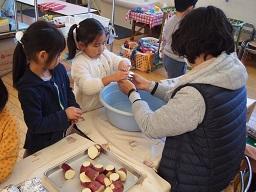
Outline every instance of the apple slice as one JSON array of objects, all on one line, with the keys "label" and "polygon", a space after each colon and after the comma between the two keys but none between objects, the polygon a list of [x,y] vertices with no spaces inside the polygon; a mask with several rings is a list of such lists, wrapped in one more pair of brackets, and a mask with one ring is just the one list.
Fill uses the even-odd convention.
[{"label": "apple slice", "polygon": [[61,168],[62,168],[64,173],[64,177],[66,180],[70,180],[70,179],[74,178],[75,174],[74,168],[73,170],[67,163],[63,163],[61,166]]}]

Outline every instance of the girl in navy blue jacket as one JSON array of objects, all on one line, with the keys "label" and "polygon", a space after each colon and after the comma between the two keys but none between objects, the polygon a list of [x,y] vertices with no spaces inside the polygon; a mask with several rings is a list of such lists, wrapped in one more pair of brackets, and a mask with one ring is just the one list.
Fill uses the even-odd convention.
[{"label": "girl in navy blue jacket", "polygon": [[17,39],[18,43],[14,52],[13,63],[13,85],[18,91],[18,95],[24,115],[25,122],[28,128],[24,147],[26,150],[24,156],[25,157],[34,153],[62,139],[66,135],[66,131],[72,122],[76,122],[81,117],[82,113],[78,105],[75,100],[74,95],[70,87],[69,80],[65,69],[63,65],[58,63],[60,54],[65,48],[65,40],[63,36],[52,24],[42,21],[38,21],[30,26],[24,34],[20,34]]}]

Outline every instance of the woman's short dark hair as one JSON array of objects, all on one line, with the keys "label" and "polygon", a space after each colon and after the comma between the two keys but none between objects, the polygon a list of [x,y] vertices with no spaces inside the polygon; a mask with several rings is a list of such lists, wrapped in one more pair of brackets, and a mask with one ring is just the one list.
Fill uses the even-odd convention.
[{"label": "woman's short dark hair", "polygon": [[233,30],[232,26],[224,13],[221,9],[211,6],[206,7],[202,7],[195,9],[183,18],[178,29],[174,33],[172,36],[172,48],[174,52],[180,56],[184,56],[191,64],[195,63],[195,59],[203,53],[205,60],[208,55],[211,55],[215,57],[219,56],[223,52],[229,54],[235,51],[235,47],[233,35]]},{"label": "woman's short dark hair", "polygon": [[0,112],[3,110],[7,102],[8,98],[8,93],[7,89],[4,84],[1,78],[0,79]]}]

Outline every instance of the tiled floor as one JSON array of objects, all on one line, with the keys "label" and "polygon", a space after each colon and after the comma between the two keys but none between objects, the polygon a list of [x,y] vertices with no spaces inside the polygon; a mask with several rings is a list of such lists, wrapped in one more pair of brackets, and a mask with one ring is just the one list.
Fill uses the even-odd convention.
[{"label": "tiled floor", "polygon": [[[27,128],[25,124],[23,119],[23,115],[17,95],[17,91],[12,87],[12,77],[11,72],[3,77],[2,78],[6,85],[9,91],[10,97],[9,95],[9,100],[7,105],[8,109],[12,112],[12,114],[16,116],[19,124],[19,130],[21,141],[19,158],[23,158],[22,157],[24,151],[23,148],[24,140]],[[247,71],[248,69],[249,78],[247,83],[248,97],[256,99],[256,84],[255,86],[256,80],[256,61],[255,57],[253,58],[255,59],[246,61]],[[165,72],[163,68],[162,68],[150,73],[145,73],[137,71],[139,73],[148,79],[158,81],[166,78],[166,76]],[[122,40],[116,40],[114,43],[114,47],[113,51],[117,53],[119,52],[120,45],[126,40],[124,39]],[[251,126],[256,126],[256,111],[254,111],[250,122]],[[26,18],[24,19],[31,20],[31,18],[30,18]],[[1,44],[1,47],[6,45]]]}]

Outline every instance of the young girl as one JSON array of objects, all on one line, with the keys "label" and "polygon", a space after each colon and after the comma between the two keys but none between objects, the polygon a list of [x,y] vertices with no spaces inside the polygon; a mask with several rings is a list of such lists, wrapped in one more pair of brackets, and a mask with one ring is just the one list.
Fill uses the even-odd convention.
[{"label": "young girl", "polygon": [[0,184],[6,180],[11,173],[13,169],[17,159],[19,150],[19,139],[17,131],[17,124],[14,117],[13,117],[5,107],[6,104],[8,99],[8,93],[6,88],[2,80],[0,78]]},{"label": "young girl", "polygon": [[78,105],[75,100],[64,65],[58,63],[60,54],[65,49],[65,40],[63,36],[53,25],[43,21],[39,21],[34,23],[30,26],[19,40],[14,52],[13,63],[13,82],[14,86],[18,91],[18,95],[24,115],[25,122],[28,128],[24,147],[26,150],[24,157],[34,153],[58,141],[64,137],[71,122],[75,122],[80,118],[82,113]]},{"label": "young girl", "polygon": [[197,0],[175,0],[174,3],[175,3],[176,13],[169,19],[167,21],[163,29],[163,39],[162,43],[163,51],[163,58],[164,66],[166,70],[169,79],[170,78],[175,78],[179,76],[184,75],[186,71],[186,64],[184,60],[184,57],[178,55],[173,52],[171,47],[172,41],[172,36],[175,31],[179,28],[179,24],[183,17],[189,13],[194,7],[197,2]]},{"label": "young girl", "polygon": [[[130,60],[122,58],[109,51],[105,48],[105,44],[107,39],[105,30],[101,23],[93,18],[89,18],[84,20],[77,25],[76,24],[71,27],[68,36],[68,41],[69,59],[73,59],[72,64],[71,74],[75,84],[75,92],[76,98],[81,107],[83,111],[89,111],[101,107],[101,104],[99,100],[99,93],[102,88],[112,82],[118,81],[124,79],[128,77],[128,71],[130,67]],[[79,52],[77,54],[76,52],[78,48]]]}]

